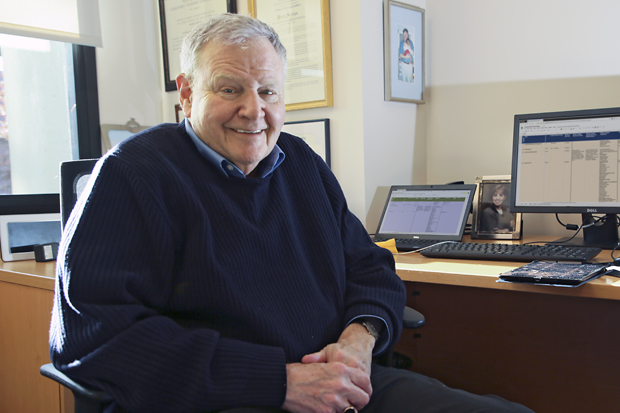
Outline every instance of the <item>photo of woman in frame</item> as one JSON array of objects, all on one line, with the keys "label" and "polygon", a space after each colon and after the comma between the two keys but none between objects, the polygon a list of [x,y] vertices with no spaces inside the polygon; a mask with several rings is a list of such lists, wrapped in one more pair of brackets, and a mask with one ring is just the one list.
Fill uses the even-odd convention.
[{"label": "photo of woman in frame", "polygon": [[482,239],[520,239],[522,236],[521,232],[522,224],[520,213],[514,213],[509,210],[511,192],[510,189],[510,176],[501,176],[476,177],[477,190],[474,200],[472,230],[471,237]]},{"label": "photo of woman in frame", "polygon": [[[514,215],[510,213],[508,205],[509,189],[505,184],[483,184],[483,192],[490,195],[490,199],[483,199],[483,203],[487,205],[482,212],[480,232],[499,233],[504,233],[513,232],[515,227],[515,222]],[[491,188],[490,192],[488,189],[489,185]]]}]

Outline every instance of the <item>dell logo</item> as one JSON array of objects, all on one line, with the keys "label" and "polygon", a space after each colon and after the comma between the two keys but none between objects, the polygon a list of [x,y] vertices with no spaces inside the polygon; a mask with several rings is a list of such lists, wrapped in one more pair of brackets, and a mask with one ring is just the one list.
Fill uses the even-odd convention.
[{"label": "dell logo", "polygon": [[589,213],[597,213],[597,210],[594,208],[588,208],[586,212]]}]

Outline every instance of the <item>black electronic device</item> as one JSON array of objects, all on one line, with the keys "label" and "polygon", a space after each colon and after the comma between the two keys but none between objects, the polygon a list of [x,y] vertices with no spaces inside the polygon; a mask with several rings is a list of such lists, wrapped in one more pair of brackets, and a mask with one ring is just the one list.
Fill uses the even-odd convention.
[{"label": "black electronic device", "polygon": [[523,266],[501,274],[499,277],[501,281],[547,285],[574,287],[579,286],[603,274],[607,268],[607,264],[597,263],[565,263],[542,261],[534,261]]},{"label": "black electronic device", "polygon": [[420,250],[421,255],[432,258],[470,259],[504,261],[528,262],[539,260],[562,261],[587,262],[597,256],[602,250],[596,247],[583,247],[559,245],[505,244],[485,243],[455,242],[453,243],[445,243],[439,244]]},{"label": "black electronic device", "polygon": [[382,241],[394,238],[396,247],[399,251],[408,251],[417,250],[444,241],[460,241],[463,236],[476,189],[476,185],[454,184],[446,185],[396,185],[391,187],[374,237],[374,241]]},{"label": "black electronic device", "polygon": [[582,213],[583,237],[570,241],[571,245],[583,245],[611,249],[619,244],[617,215],[620,211],[620,108],[608,108],[515,115],[514,122],[510,207],[511,212],[532,213]]}]

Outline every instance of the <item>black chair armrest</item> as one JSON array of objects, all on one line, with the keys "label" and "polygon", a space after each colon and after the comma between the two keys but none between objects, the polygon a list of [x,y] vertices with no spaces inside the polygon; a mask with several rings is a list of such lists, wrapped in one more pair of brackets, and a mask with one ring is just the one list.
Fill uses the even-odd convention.
[{"label": "black chair armrest", "polygon": [[413,329],[421,327],[425,325],[425,319],[424,315],[417,311],[409,307],[405,307],[403,317],[403,328]]},{"label": "black chair armrest", "polygon": [[112,398],[103,391],[87,387],[75,381],[55,368],[52,363],[41,366],[40,371],[42,375],[51,379],[70,389],[76,399],[79,397],[97,403],[103,403],[112,401]]}]

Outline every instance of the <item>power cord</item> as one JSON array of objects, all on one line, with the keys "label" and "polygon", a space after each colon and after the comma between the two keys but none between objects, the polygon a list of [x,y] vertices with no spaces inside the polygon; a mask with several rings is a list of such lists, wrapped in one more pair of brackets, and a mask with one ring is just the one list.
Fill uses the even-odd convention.
[{"label": "power cord", "polygon": [[419,253],[427,249],[432,248],[438,245],[449,243],[457,243],[457,241],[443,241],[428,246],[426,247],[411,251],[395,253],[392,254],[395,255],[403,255],[415,253]]}]

